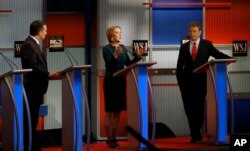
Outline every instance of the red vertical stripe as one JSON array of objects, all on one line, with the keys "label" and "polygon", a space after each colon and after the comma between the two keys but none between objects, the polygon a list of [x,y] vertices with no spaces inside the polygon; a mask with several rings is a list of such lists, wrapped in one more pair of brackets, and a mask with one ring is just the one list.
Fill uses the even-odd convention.
[{"label": "red vertical stripe", "polygon": [[[226,8],[206,8],[206,19],[205,21],[206,23],[205,27],[206,39],[212,40],[214,43],[219,44],[232,44],[233,39],[234,40],[246,40],[250,43],[250,27],[249,29],[250,21],[250,11],[249,7],[250,5],[250,1],[248,0],[230,0],[231,4],[232,3],[230,7]],[[205,2],[228,2],[228,0],[208,0]]]}]

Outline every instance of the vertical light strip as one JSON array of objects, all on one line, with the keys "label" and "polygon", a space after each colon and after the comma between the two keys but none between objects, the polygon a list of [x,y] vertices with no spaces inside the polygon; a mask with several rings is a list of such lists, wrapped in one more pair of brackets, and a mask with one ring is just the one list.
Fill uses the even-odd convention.
[{"label": "vertical light strip", "polygon": [[[14,94],[14,100],[16,104],[17,114],[19,123],[16,123],[15,121],[15,127],[14,131],[15,131],[14,135],[16,135],[13,137],[17,139],[13,140],[15,141],[15,145],[17,143],[19,144],[19,148],[15,149],[18,151],[22,151],[24,149],[22,148],[23,142],[23,138],[24,140],[23,133],[23,106],[22,83],[22,75],[19,73],[17,73],[13,75],[14,79],[14,89],[13,87]],[[16,134],[17,133],[16,128],[19,127],[19,135]],[[17,138],[18,136],[20,138]],[[20,142],[16,142],[17,141],[18,141]],[[17,125],[18,124],[20,125]]]},{"label": "vertical light strip", "polygon": [[[81,71],[80,69],[76,69],[74,72],[74,81],[73,85],[75,98],[76,99],[75,101],[78,113],[75,113],[79,115],[78,116],[74,116],[74,117],[78,117],[80,119],[75,119],[78,120],[78,131],[73,131],[75,132],[74,139],[76,135],[77,132],[78,134],[78,138],[74,141],[78,141],[78,145],[76,151],[82,151],[82,95],[81,91],[82,85],[81,87],[82,82]],[[75,123],[76,125],[76,120]]]},{"label": "vertical light strip", "polygon": [[226,83],[227,85],[226,77],[227,79],[226,72],[226,64],[224,63],[217,63],[216,70],[216,81],[217,99],[218,99],[217,102],[218,108],[217,106],[218,114],[218,135],[217,142],[226,142],[227,132],[227,107],[226,94],[227,90]]},{"label": "vertical light strip", "polygon": [[[141,98],[141,103],[142,115],[141,119],[142,123],[141,128],[142,126],[141,134],[147,141],[148,139],[148,94],[147,96],[148,90],[147,73],[148,67],[146,66],[138,66],[138,76],[137,78],[138,82],[138,86],[139,94]],[[142,149],[146,147],[144,144],[141,144],[140,146]]]}]

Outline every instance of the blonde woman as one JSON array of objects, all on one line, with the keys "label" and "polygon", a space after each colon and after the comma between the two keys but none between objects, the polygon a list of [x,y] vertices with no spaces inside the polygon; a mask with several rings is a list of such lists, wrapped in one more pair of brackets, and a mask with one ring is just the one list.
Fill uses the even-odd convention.
[{"label": "blonde woman", "polygon": [[109,44],[103,47],[103,57],[105,61],[105,68],[106,68],[104,80],[104,89],[105,111],[105,129],[107,137],[107,144],[109,148],[114,148],[118,146],[116,138],[116,134],[119,124],[121,111],[126,110],[126,84],[125,77],[120,76],[114,77],[112,74],[122,69],[127,66],[140,60],[143,53],[143,51],[138,51],[136,56],[131,61],[128,55],[127,51],[124,45],[120,44],[122,37],[121,27],[117,26],[111,26],[106,29],[106,34]]}]

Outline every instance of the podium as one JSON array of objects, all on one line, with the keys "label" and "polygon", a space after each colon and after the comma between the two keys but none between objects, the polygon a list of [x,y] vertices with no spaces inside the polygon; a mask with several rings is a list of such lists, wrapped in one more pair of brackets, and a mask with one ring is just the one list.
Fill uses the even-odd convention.
[{"label": "podium", "polygon": [[[153,132],[152,136],[154,137],[155,129],[155,111],[152,107],[150,112],[148,111],[149,103],[148,93],[149,91],[152,97],[152,91],[151,86],[148,75],[148,67],[152,66],[153,65],[157,63],[155,62],[137,62],[113,74],[113,76],[124,76],[126,77],[127,89],[127,113],[128,125],[138,133],[144,138],[148,141],[148,135],[149,113],[153,114],[152,115],[153,123]],[[142,149],[147,147],[141,142],[135,138],[130,134],[128,134],[128,142],[130,147],[140,148]],[[153,103],[155,102],[151,102],[151,104]],[[153,101],[152,98],[151,101]],[[154,138],[151,139],[154,140]]]},{"label": "podium", "polygon": [[[23,104],[24,104],[23,100],[24,96],[26,96],[23,85],[23,74],[27,72],[31,72],[33,70],[31,69],[24,69],[20,70],[12,70],[0,76],[1,83],[0,81],[1,88],[0,86],[1,92],[1,100],[3,113],[2,136],[2,149],[4,150],[8,150],[23,151],[24,140],[23,123]],[[31,132],[31,127],[29,127],[29,132]],[[30,140],[31,142],[31,138],[30,136]]]},{"label": "podium", "polygon": [[91,67],[91,65],[82,65],[80,66],[72,66],[68,68],[63,70],[60,72],[62,76],[62,149],[65,151],[82,151],[82,147],[83,139],[82,141],[83,125],[83,105],[84,107],[83,100],[85,104],[86,115],[87,133],[87,141],[86,150],[89,150],[90,138],[90,116],[89,109],[86,92],[82,82],[83,82],[82,77],[82,73]]},{"label": "podium", "polygon": [[227,101],[226,97],[227,91],[227,65],[231,63],[237,61],[234,59],[214,59],[202,65],[194,70],[194,72],[207,72],[207,98],[206,96],[207,102],[207,137],[209,142],[219,144],[228,143],[227,138]]}]

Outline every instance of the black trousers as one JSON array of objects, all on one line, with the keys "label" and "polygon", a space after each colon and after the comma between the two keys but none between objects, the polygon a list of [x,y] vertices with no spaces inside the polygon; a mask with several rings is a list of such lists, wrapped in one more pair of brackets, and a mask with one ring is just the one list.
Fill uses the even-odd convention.
[{"label": "black trousers", "polygon": [[192,139],[196,139],[200,137],[201,137],[201,131],[204,121],[204,108],[206,95],[207,91],[206,74],[192,74],[191,76],[187,77],[185,78],[187,78],[183,84],[181,90],[184,108],[186,115],[187,116]]},{"label": "black trousers", "polygon": [[[40,105],[42,104],[43,100],[43,94],[35,93],[31,91],[33,90],[27,89],[26,88],[27,99],[28,99],[30,114],[31,118],[31,122],[32,140],[32,145],[31,150],[34,151],[39,151],[41,146],[40,147],[39,141],[39,137],[38,133],[36,129],[38,124],[39,113]],[[24,110],[24,150],[28,150],[28,124],[26,110]]]}]

